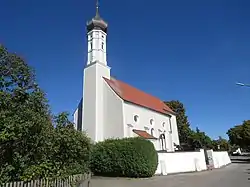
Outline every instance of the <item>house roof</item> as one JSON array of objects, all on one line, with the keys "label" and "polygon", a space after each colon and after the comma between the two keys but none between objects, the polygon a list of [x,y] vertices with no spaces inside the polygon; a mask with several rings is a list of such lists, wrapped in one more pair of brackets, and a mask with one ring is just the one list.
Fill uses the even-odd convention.
[{"label": "house roof", "polygon": [[148,133],[146,131],[133,129],[133,132],[139,136],[144,138],[147,139],[158,139]]},{"label": "house roof", "polygon": [[125,101],[144,107],[155,111],[160,113],[167,114],[172,113],[170,114],[175,114],[165,103],[158,98],[144,92],[132,86],[121,81],[117,80],[113,78],[109,79],[105,78],[104,79],[108,84],[114,91],[115,93]]}]

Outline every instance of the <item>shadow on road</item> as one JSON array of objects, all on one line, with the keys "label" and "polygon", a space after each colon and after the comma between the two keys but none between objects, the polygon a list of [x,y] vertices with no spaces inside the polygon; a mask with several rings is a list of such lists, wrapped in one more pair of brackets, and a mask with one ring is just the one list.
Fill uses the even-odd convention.
[{"label": "shadow on road", "polygon": [[243,164],[250,164],[250,160],[248,161],[234,160],[232,160],[231,159],[232,163]]},{"label": "shadow on road", "polygon": [[229,157],[231,158],[231,160],[232,163],[243,164],[250,164],[250,157],[240,156],[233,156]]},{"label": "shadow on road", "polygon": [[246,160],[248,161],[244,160],[245,161],[239,160],[231,160],[232,163],[243,164],[250,164],[250,160]]}]

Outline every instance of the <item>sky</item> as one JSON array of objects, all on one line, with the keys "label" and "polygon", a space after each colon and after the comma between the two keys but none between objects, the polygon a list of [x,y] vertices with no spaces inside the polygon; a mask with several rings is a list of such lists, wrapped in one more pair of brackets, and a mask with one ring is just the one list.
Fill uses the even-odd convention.
[{"label": "sky", "polygon": [[[100,0],[100,14],[109,23],[107,48],[108,54],[108,64],[111,68],[111,74],[117,78],[155,96],[163,100],[179,100],[185,105],[188,117],[192,128],[198,127],[214,139],[220,136],[227,137],[225,131],[244,120],[250,119],[250,88],[236,86],[235,82],[239,81],[250,84],[250,0],[244,0],[152,0]],[[73,113],[82,96],[83,70],[86,64],[87,55],[86,24],[95,14],[95,0],[1,0],[0,13],[1,20],[0,29],[0,43],[7,47],[9,51],[15,52],[24,58],[36,71],[37,79],[40,86],[46,93],[53,113],[57,114],[62,111]]]}]

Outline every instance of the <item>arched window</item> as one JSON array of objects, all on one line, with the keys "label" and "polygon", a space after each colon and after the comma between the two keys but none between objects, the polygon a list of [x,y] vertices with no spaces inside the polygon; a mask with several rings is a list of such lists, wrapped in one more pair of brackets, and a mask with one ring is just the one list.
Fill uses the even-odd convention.
[{"label": "arched window", "polygon": [[165,127],[165,122],[163,122],[162,125],[162,127]]},{"label": "arched window", "polygon": [[150,125],[154,125],[154,120],[152,119],[150,119]]},{"label": "arched window", "polygon": [[169,118],[169,132],[172,133],[172,129],[171,118]]},{"label": "arched window", "polygon": [[138,122],[139,118],[138,114],[137,116],[136,114],[134,117],[134,122]]},{"label": "arched window", "polygon": [[151,131],[151,135],[154,136],[154,129],[152,127]]},{"label": "arched window", "polygon": [[166,150],[166,141],[165,134],[161,134],[159,138],[160,138],[161,150]]}]

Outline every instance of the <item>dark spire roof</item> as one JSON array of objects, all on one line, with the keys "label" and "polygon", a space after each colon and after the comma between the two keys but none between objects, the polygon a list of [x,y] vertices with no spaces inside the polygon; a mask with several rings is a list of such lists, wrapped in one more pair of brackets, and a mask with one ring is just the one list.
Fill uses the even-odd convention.
[{"label": "dark spire roof", "polygon": [[99,1],[97,0],[96,3],[96,16],[94,17],[99,18],[100,18],[99,11]]},{"label": "dark spire roof", "polygon": [[87,31],[89,32],[94,29],[99,29],[105,32],[106,34],[108,25],[100,16],[99,11],[99,1],[97,0],[96,3],[96,14],[94,18],[88,22],[87,23]]}]

